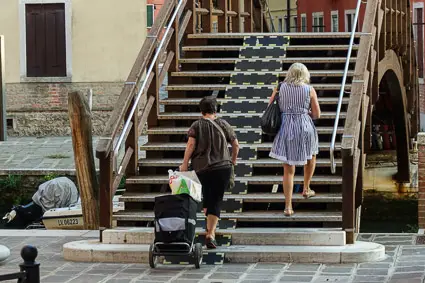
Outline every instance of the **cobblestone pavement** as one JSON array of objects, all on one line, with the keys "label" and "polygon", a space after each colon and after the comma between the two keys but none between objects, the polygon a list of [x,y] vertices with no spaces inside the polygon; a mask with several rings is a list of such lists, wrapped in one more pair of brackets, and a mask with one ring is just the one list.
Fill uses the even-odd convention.
[{"label": "cobblestone pavement", "polygon": [[[8,246],[11,250],[11,256],[6,262],[0,265],[0,274],[16,272],[21,259],[19,254],[21,247],[27,244],[32,244],[38,247],[39,251],[38,260],[41,264],[41,282],[45,283],[52,282],[73,282],[77,283],[88,282],[92,283],[99,282],[117,283],[134,282],[174,282],[229,283],[244,282],[248,283],[287,282],[312,282],[316,283],[333,282],[352,282],[419,283],[423,282],[425,271],[425,252],[424,237],[412,234],[361,234],[359,240],[379,242],[386,245],[388,256],[384,261],[373,263],[334,265],[318,264],[269,264],[265,263],[251,264],[227,264],[220,266],[202,266],[199,271],[193,267],[171,266],[161,266],[152,271],[147,265],[137,264],[115,264],[81,263],[67,262],[62,259],[61,251],[63,243],[82,239],[81,235],[77,236],[67,233],[50,237],[42,236],[18,236],[26,233],[6,236],[6,230],[0,231],[0,244]],[[91,233],[85,237],[93,236],[97,233]]]},{"label": "cobblestone pavement", "polygon": [[[69,175],[75,174],[75,166],[73,154],[72,141],[71,137],[49,137],[45,138],[29,137],[21,137],[17,138],[11,137],[5,142],[0,142],[0,175],[13,174],[42,175],[49,173],[55,173]],[[138,144],[143,144],[147,137],[141,136]],[[93,137],[94,151],[98,140],[98,137]],[[142,152],[139,152],[139,156],[144,156]],[[95,165],[98,166],[97,160]]]}]

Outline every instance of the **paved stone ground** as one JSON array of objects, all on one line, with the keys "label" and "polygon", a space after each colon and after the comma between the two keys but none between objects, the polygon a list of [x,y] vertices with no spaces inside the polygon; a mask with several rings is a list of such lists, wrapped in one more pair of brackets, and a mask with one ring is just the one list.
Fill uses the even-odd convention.
[{"label": "paved stone ground", "polygon": [[327,282],[353,282],[418,283],[422,283],[425,275],[425,253],[424,236],[419,236],[415,234],[363,234],[358,238],[365,241],[373,241],[385,244],[389,255],[384,261],[373,263],[334,265],[318,264],[269,264],[265,263],[251,264],[227,264],[220,266],[203,266],[198,271],[194,267],[170,266],[161,266],[152,271],[147,265],[137,264],[109,264],[65,262],[61,256],[62,245],[67,242],[95,236],[97,232],[85,234],[76,234],[76,231],[53,233],[51,238],[42,235],[32,235],[25,231],[13,234],[0,229],[0,244],[8,246],[11,250],[11,256],[6,262],[0,265],[0,274],[16,272],[21,259],[19,254],[21,247],[27,244],[33,244],[39,248],[39,255],[38,260],[41,264],[41,282],[45,283],[52,282],[73,282],[77,283],[90,282],[124,283],[129,282],[170,282],[231,283],[304,282],[322,283]]},{"label": "paved stone ground", "polygon": [[[29,137],[23,137],[15,138],[11,137],[5,142],[0,142],[0,175],[15,174],[38,175],[43,175],[49,173],[55,173],[69,175],[75,175],[75,167],[71,137],[49,137],[45,138]],[[143,144],[146,140],[146,136],[141,136],[138,144]],[[94,151],[98,140],[98,137],[93,137]],[[139,152],[140,157],[144,157],[144,152]],[[95,160],[96,166],[98,166],[98,162]]]}]

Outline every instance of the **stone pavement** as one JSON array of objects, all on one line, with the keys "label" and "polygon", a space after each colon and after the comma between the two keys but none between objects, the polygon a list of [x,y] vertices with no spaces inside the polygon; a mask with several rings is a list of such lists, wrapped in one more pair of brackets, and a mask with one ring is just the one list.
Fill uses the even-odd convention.
[{"label": "stone pavement", "polygon": [[385,244],[388,252],[388,257],[383,261],[376,263],[350,264],[340,265],[310,264],[269,264],[265,263],[249,264],[227,264],[220,266],[202,266],[199,271],[190,266],[160,266],[154,270],[150,269],[147,265],[137,264],[110,264],[88,263],[76,263],[63,261],[61,253],[62,245],[66,242],[96,237],[98,232],[70,231],[46,231],[24,230],[16,231],[0,230],[0,244],[8,246],[11,250],[11,256],[6,262],[0,265],[0,274],[16,272],[21,261],[20,250],[25,244],[34,244],[39,250],[38,260],[41,264],[41,283],[54,282],[58,283],[69,282],[79,283],[86,282],[94,283],[99,282],[111,283],[140,282],[148,283],[152,282],[219,283],[228,283],[306,282],[318,283],[331,282],[353,282],[418,283],[422,283],[425,273],[425,236],[413,234],[363,234],[358,238],[364,241],[372,241]]},{"label": "stone pavement", "polygon": [[[67,175],[75,175],[75,167],[71,137],[48,137],[44,138],[30,137],[18,137],[20,138],[9,137],[8,141],[4,142],[0,142],[0,175],[16,174],[17,175],[23,174],[28,175],[44,175],[52,173]],[[143,144],[146,140],[146,136],[141,136],[138,144]],[[93,137],[94,151],[98,140],[98,137]],[[139,156],[143,157],[144,152],[139,152]],[[97,159],[95,159],[96,166],[98,167]]]}]

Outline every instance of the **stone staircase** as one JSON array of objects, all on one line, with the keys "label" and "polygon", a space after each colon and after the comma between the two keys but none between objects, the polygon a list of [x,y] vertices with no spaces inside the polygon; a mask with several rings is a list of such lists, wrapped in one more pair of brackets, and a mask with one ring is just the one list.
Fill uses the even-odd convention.
[{"label": "stone staircase", "polygon": [[[148,142],[140,146],[147,156],[139,161],[139,171],[137,176],[128,176],[126,180],[126,191],[120,198],[125,204],[125,210],[113,214],[119,228],[103,231],[102,242],[71,243],[64,246],[65,259],[80,260],[84,251],[91,250],[84,259],[92,261],[127,262],[148,262],[149,245],[153,242],[153,210],[155,197],[161,195],[168,185],[167,171],[178,167],[182,162],[188,127],[201,116],[197,105],[203,96],[216,95],[220,105],[218,115],[228,121],[234,127],[241,145],[238,164],[235,169],[236,186],[225,195],[222,214],[218,225],[217,238],[219,246],[217,250],[204,250],[204,264],[221,264],[227,262],[316,262],[337,263],[375,261],[384,258],[385,248],[379,244],[357,242],[353,245],[346,245],[346,233],[341,229],[342,213],[342,186],[340,144],[349,94],[345,93],[337,136],[336,157],[336,174],[331,174],[330,163],[330,143],[349,41],[350,33],[257,34],[195,34],[189,35],[180,60],[180,72],[172,72],[168,78],[167,95],[158,101],[158,116],[148,122]],[[311,82],[317,91],[323,115],[316,123],[320,141],[320,151],[317,161],[317,168],[311,185],[317,194],[316,198],[303,199],[300,193],[295,193],[293,198],[295,213],[292,217],[284,217],[284,197],[282,187],[282,163],[268,157],[273,139],[261,133],[260,118],[274,87],[285,78],[288,67],[295,62],[303,62],[311,72]],[[357,54],[359,38],[359,33],[356,38],[346,87],[349,91]],[[197,241],[204,242],[205,219],[199,208]],[[164,263],[187,263],[187,258],[164,258]],[[303,184],[302,168],[295,176],[295,184]]]},{"label": "stone staircase", "polygon": [[[312,227],[341,227],[341,167],[342,163],[338,151],[338,142],[343,131],[345,112],[349,94],[344,98],[337,140],[337,174],[331,174],[329,152],[330,143],[349,41],[349,33],[320,34],[302,33],[288,36],[281,35],[215,34],[190,34],[187,45],[183,47],[184,57],[180,59],[181,71],[172,73],[168,80],[167,97],[160,99],[159,104],[164,106],[155,124],[148,125],[148,142],[140,147],[146,152],[146,158],[139,160],[139,176],[127,177],[127,190],[121,199],[125,204],[125,211],[115,214],[118,225],[126,227],[147,226],[153,218],[153,206],[154,198],[168,181],[167,170],[177,168],[181,163],[185,147],[187,131],[192,122],[201,117],[197,105],[202,97],[209,95],[216,95],[220,105],[218,115],[228,121],[235,129],[241,144],[238,165],[235,170],[236,178],[236,187],[225,196],[222,218],[219,223],[219,228]],[[260,128],[260,119],[273,89],[279,81],[283,80],[290,65],[295,62],[303,62],[311,71],[311,82],[317,91],[323,114],[317,125],[320,142],[320,151],[317,162],[317,170],[312,182],[312,187],[317,193],[317,197],[306,200],[297,192],[294,196],[295,216],[288,218],[283,215],[284,201],[282,190],[282,163],[268,157],[272,141],[271,137],[263,135]],[[349,91],[356,56],[357,44],[354,49],[347,86]],[[295,183],[302,184],[303,180],[301,167],[296,175]]]}]

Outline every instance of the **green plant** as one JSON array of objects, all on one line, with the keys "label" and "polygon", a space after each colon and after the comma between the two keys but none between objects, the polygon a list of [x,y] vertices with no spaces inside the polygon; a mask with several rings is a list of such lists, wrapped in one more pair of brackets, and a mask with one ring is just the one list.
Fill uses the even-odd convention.
[{"label": "green plant", "polygon": [[419,229],[419,226],[416,224],[407,224],[405,228],[404,228],[402,232],[405,233],[417,233]]},{"label": "green plant", "polygon": [[54,173],[50,173],[50,174],[43,176],[43,178],[45,181],[49,181],[58,177],[58,175]]},{"label": "green plant", "polygon": [[0,179],[0,191],[3,190],[15,190],[20,188],[22,180],[22,176],[18,175],[8,175],[6,178],[2,179]]}]

